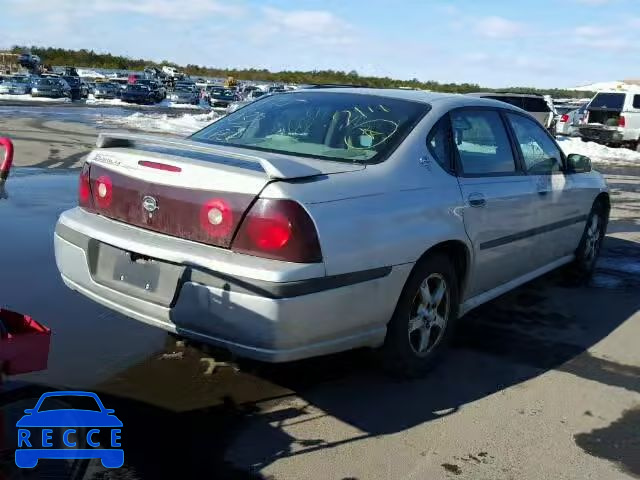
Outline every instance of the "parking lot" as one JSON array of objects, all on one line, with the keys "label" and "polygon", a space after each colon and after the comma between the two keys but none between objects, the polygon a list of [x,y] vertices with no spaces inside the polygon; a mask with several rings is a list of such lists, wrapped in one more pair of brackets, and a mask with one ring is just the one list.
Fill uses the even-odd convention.
[{"label": "parking lot", "polygon": [[44,462],[31,475],[16,471],[12,458],[1,458],[0,471],[10,478],[172,478],[385,479],[638,478],[640,474],[640,349],[636,348],[640,330],[640,167],[605,168],[614,201],[609,230],[596,274],[590,285],[574,286],[559,272],[551,273],[470,313],[460,327],[454,345],[440,366],[424,379],[408,382],[393,381],[381,374],[373,352],[359,351],[278,366],[231,359],[225,353],[183,343],[157,330],[108,311],[67,289],[59,278],[53,257],[52,234],[58,213],[76,204],[77,168],[97,133],[94,116],[73,111],[56,117],[19,114],[0,120],[0,130],[16,140],[16,167],[7,185],[11,199],[0,203],[3,247],[0,251],[2,305],[29,314],[51,327],[54,333],[48,371],[14,378],[5,385],[0,402],[5,421],[5,442],[15,442],[12,422],[44,392],[54,389],[94,390],[123,422],[124,468],[106,473],[96,462],[69,465],[69,469]]}]

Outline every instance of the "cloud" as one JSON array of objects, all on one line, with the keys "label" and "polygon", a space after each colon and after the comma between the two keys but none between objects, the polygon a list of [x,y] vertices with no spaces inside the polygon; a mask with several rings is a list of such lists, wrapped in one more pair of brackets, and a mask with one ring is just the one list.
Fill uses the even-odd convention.
[{"label": "cloud", "polygon": [[577,36],[582,37],[592,38],[597,37],[602,37],[610,34],[610,29],[608,28],[592,26],[579,26],[574,29],[574,32]]},{"label": "cloud", "polygon": [[188,20],[201,18],[207,15],[218,15],[228,17],[237,17],[246,13],[243,7],[236,4],[231,4],[216,0],[191,0],[187,6],[178,1],[162,0],[83,0],[81,8],[76,0],[58,0],[47,2],[39,0],[4,0],[9,2],[10,6],[7,10],[11,12],[26,15],[31,14],[59,20],[62,15],[73,18],[92,17],[108,14],[125,14],[130,13],[143,15],[149,17],[177,20]]},{"label": "cloud", "polygon": [[618,35],[618,30],[610,27],[604,27],[585,25],[574,28],[573,32],[575,36],[573,42],[576,46],[606,51],[621,51],[626,49],[631,50],[635,49],[633,41],[622,33]]},{"label": "cloud", "polygon": [[616,2],[618,0],[574,0],[576,3],[588,5],[593,6],[600,6],[605,5]]},{"label": "cloud", "polygon": [[480,18],[475,25],[475,31],[480,35],[490,38],[511,38],[522,35],[527,32],[524,24],[501,17],[497,16],[491,16],[489,17]]},{"label": "cloud", "polygon": [[349,23],[330,12],[319,10],[293,10],[287,11],[268,7],[262,9],[263,17],[250,30],[251,38],[255,41],[262,41],[276,37],[286,37],[309,41],[315,44],[321,44],[327,46],[352,44],[355,39],[355,28]]},{"label": "cloud", "polygon": [[201,18],[205,15],[218,15],[228,17],[240,17],[245,13],[245,9],[240,6],[214,0],[191,0],[187,6],[178,1],[170,0],[134,0],[126,1],[94,0],[92,7],[93,11],[97,13],[133,13],[153,17],[178,20],[188,20]]}]

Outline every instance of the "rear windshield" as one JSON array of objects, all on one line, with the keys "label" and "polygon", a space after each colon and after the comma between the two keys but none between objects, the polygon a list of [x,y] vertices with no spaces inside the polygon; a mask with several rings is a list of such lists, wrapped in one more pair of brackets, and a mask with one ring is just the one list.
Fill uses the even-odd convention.
[{"label": "rear windshield", "polygon": [[192,139],[208,143],[238,146],[251,149],[340,161],[359,162],[372,162],[383,160],[401,141],[430,108],[427,104],[371,95],[344,93],[298,92],[267,97],[249,105],[221,119],[193,135]]},{"label": "rear windshield", "polygon": [[625,93],[598,93],[593,99],[589,105],[589,109],[605,109],[622,111],[624,103],[625,97]]}]

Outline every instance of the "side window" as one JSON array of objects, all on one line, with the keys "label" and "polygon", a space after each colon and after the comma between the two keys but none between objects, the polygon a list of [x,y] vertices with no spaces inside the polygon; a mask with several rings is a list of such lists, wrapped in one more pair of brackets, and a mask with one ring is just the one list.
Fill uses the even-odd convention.
[{"label": "side window", "polygon": [[633,99],[633,108],[638,109],[640,109],[640,95],[635,95]]},{"label": "side window", "polygon": [[441,167],[447,171],[451,171],[451,151],[450,134],[448,116],[445,116],[436,123],[427,137],[427,145],[432,155],[441,166]]},{"label": "side window", "polygon": [[514,173],[516,169],[514,158],[509,139],[500,116],[496,111],[488,110],[465,110],[452,111],[451,119],[456,149],[459,155],[462,168],[464,174],[484,175]]},{"label": "side window", "polygon": [[561,169],[561,154],[559,149],[544,130],[534,121],[523,116],[510,113],[506,113],[510,122],[521,150],[527,172],[538,174],[550,174]]}]

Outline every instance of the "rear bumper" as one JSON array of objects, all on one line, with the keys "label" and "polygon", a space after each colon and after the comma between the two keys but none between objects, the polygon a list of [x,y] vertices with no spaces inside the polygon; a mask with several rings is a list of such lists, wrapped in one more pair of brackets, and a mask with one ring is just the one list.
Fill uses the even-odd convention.
[{"label": "rear bumper", "polygon": [[[255,278],[226,274],[189,262],[175,291],[173,301],[164,305],[143,299],[135,292],[118,291],[97,282],[90,269],[91,255],[89,243],[97,241],[73,229],[62,215],[54,236],[56,263],[66,285],[108,308],[145,323],[194,339],[226,348],[242,356],[270,362],[283,362],[332,353],[364,346],[375,347],[381,345],[386,333],[386,324],[392,315],[398,296],[413,265],[403,265],[336,277],[319,277],[296,281],[274,282]],[[113,236],[111,242],[120,248],[126,245]],[[160,236],[143,231],[144,235]],[[175,249],[181,250],[178,242]]]},{"label": "rear bumper", "polygon": [[623,133],[612,129],[581,127],[579,130],[581,137],[586,140],[602,144],[615,145],[619,145],[625,141]]}]

